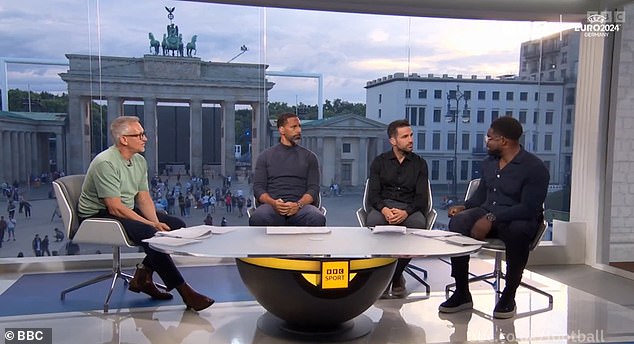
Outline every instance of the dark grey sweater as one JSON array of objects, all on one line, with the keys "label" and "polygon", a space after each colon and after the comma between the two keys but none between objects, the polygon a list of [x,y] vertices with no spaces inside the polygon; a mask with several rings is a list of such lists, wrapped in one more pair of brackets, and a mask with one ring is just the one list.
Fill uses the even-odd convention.
[{"label": "dark grey sweater", "polygon": [[287,201],[296,202],[306,193],[310,194],[316,202],[318,200],[320,180],[320,174],[318,160],[315,154],[306,148],[297,145],[289,147],[280,143],[262,152],[258,158],[256,164],[253,185],[254,196],[258,199],[264,193],[268,193],[272,198]]}]

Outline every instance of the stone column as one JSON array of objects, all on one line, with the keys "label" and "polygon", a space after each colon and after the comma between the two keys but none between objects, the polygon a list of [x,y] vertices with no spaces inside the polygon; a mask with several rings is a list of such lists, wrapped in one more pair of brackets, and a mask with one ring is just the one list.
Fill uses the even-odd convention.
[{"label": "stone column", "polygon": [[325,180],[325,176],[324,174],[326,163],[326,158],[324,155],[324,138],[320,136],[321,137],[317,137],[316,144],[316,149],[314,153],[318,156],[319,159],[322,159],[319,161],[320,165],[320,171],[321,179],[320,184],[321,186],[328,185],[329,185],[329,181]]},{"label": "stone column", "polygon": [[[45,170],[49,172],[48,156],[45,157],[39,156],[38,141],[39,136],[37,132],[30,133],[31,150],[30,155],[31,153],[31,164],[35,174],[38,175]],[[46,166],[47,167],[43,168],[42,159],[46,160]]]},{"label": "stone column", "polygon": [[252,170],[254,170],[257,159],[260,153],[267,148],[266,139],[266,129],[267,131],[266,123],[267,123],[265,103],[259,102],[251,103],[252,109],[251,143],[252,147],[252,155],[251,162]]},{"label": "stone column", "polygon": [[353,185],[363,185],[368,176],[367,171],[368,173],[368,153],[369,139],[365,137],[359,138],[359,144],[358,167],[358,180],[353,181]]},{"label": "stone column", "polygon": [[19,181],[24,181],[28,180],[29,175],[29,171],[27,171],[26,160],[28,160],[26,157],[27,152],[26,149],[26,145],[25,132],[20,131],[18,134],[18,144],[14,150],[18,150],[19,153],[17,161],[19,164],[19,172],[18,170]]},{"label": "stone column", "polygon": [[201,99],[192,98],[190,101],[190,175],[194,174],[199,177],[203,175],[203,146],[202,103]]},{"label": "stone column", "polygon": [[20,180],[19,161],[20,157],[19,153],[19,149],[18,134],[16,131],[12,131],[10,141],[10,146],[9,144],[11,155],[11,165],[12,177],[9,182],[11,183],[15,180]]},{"label": "stone column", "polygon": [[234,155],[235,135],[235,102],[231,101],[221,101],[220,105],[222,109],[221,131],[222,135],[221,140],[221,173],[226,176],[235,174],[235,159]]},{"label": "stone column", "polygon": [[56,151],[56,163],[57,171],[67,171],[66,162],[64,159],[64,152],[63,137],[61,133],[56,133],[55,135]]},{"label": "stone column", "polygon": [[23,155],[23,159],[25,162],[25,170],[28,176],[35,175],[39,175],[41,171],[34,171],[34,165],[32,162],[33,157],[32,152],[32,147],[31,142],[32,133],[28,132],[24,132],[24,144],[25,154]]},{"label": "stone column", "polygon": [[109,133],[110,124],[119,116],[123,115],[123,98],[117,97],[112,96],[107,98],[107,125],[108,131],[107,129],[108,136],[107,140],[108,146],[111,146],[113,143],[111,135]]},{"label": "stone column", "polygon": [[148,174],[150,178],[157,174],[158,174],[158,155],[157,157],[158,148],[157,124],[156,107],[157,103],[156,98],[148,97],[143,99],[144,101],[144,130],[148,139],[147,141],[144,155],[148,165]]},{"label": "stone column", "polygon": [[69,96],[68,114],[69,122],[69,128],[68,132],[74,137],[66,141],[67,147],[67,157],[68,167],[67,174],[85,174],[90,161],[90,127],[87,119],[89,116],[86,110],[86,102],[82,100],[80,96]]},{"label": "stone column", "polygon": [[342,137],[336,137],[335,142],[335,146],[334,150],[335,156],[335,163],[334,165],[335,169],[334,176],[336,182],[341,185],[342,181],[341,179],[342,153]]},{"label": "stone column", "polygon": [[8,183],[7,174],[7,169],[10,163],[8,156],[8,147],[5,143],[5,138],[7,135],[7,131],[0,130],[0,183],[7,181]]}]

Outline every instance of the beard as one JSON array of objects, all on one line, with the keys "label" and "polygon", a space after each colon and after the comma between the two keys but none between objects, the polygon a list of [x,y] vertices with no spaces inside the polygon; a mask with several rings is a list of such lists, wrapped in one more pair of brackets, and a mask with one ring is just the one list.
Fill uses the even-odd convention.
[{"label": "beard", "polygon": [[499,157],[501,152],[499,149],[487,149],[487,152],[489,156],[495,157]]}]

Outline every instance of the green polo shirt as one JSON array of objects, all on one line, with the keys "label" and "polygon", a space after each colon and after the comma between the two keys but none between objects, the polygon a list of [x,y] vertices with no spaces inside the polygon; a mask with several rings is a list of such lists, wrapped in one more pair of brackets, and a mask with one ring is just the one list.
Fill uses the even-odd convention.
[{"label": "green polo shirt", "polygon": [[122,157],[120,152],[115,146],[111,146],[106,150],[98,154],[90,164],[83,184],[78,207],[80,217],[86,217],[93,216],[101,210],[107,209],[102,199],[107,198],[120,198],[122,203],[129,208],[133,210],[137,193],[141,191],[149,191],[148,187],[147,164],[145,158],[139,154],[134,154],[130,160],[130,163]]}]

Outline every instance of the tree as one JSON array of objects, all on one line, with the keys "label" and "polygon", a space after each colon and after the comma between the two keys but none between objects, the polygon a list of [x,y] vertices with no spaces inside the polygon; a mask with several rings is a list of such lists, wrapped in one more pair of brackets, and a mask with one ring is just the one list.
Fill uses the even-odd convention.
[{"label": "tree", "polygon": [[[325,100],[323,107],[324,118],[347,114],[355,114],[361,116],[365,116],[365,111],[366,107],[364,103],[352,103],[338,98],[333,101],[329,100]],[[284,102],[271,102],[268,107],[269,111],[269,118],[274,119],[281,114],[287,112],[296,113],[295,106],[290,106]],[[301,103],[298,106],[297,112],[300,118],[305,119],[317,119],[318,111],[317,105],[308,105]]]}]

